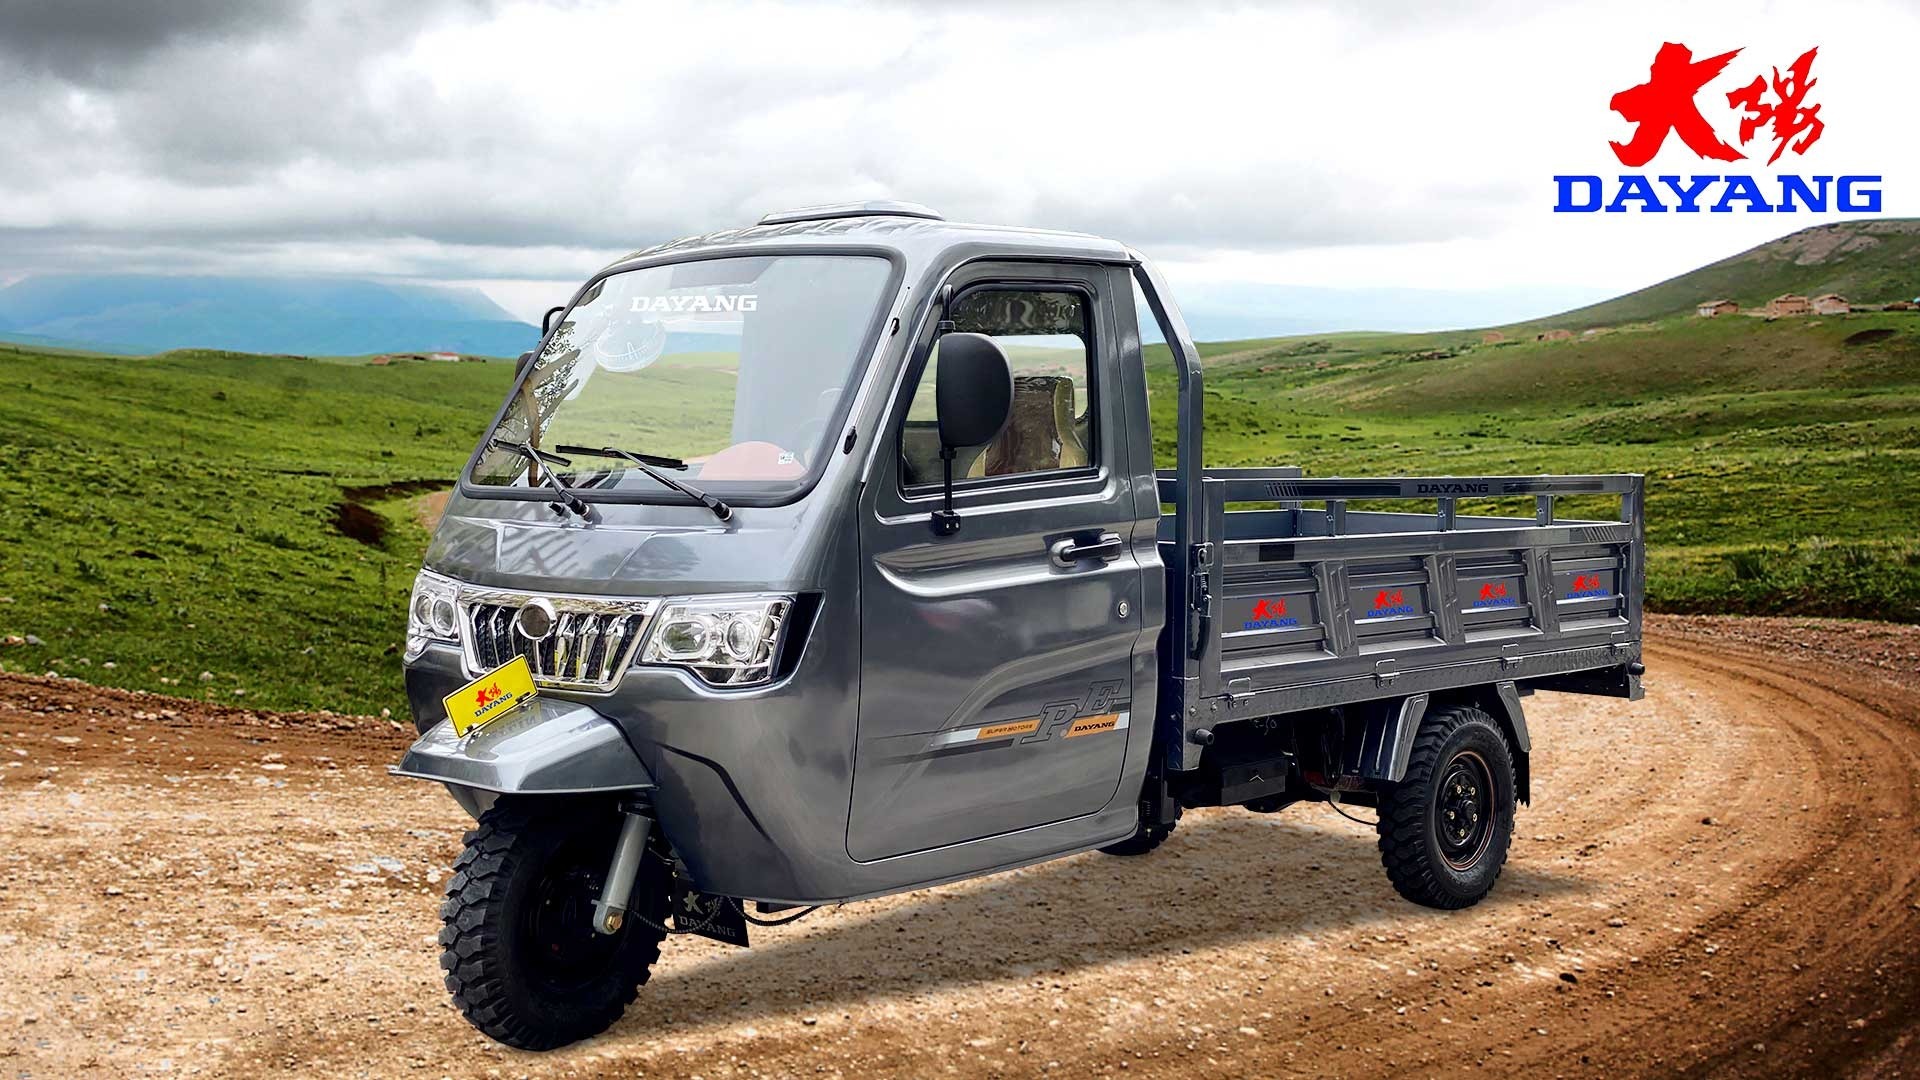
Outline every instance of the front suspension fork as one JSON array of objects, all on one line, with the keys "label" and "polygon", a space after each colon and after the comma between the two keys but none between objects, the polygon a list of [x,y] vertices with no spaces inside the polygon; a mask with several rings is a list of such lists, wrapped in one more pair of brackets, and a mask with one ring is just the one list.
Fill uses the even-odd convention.
[{"label": "front suspension fork", "polygon": [[623,925],[634,885],[641,863],[644,858],[653,820],[645,811],[651,809],[636,802],[621,805],[622,825],[600,895],[594,906],[593,924],[596,931],[607,936],[617,933]]}]

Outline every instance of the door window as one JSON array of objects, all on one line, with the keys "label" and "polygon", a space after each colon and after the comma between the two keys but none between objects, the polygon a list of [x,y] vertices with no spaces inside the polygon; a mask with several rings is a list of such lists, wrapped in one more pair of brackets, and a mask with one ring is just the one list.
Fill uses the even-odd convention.
[{"label": "door window", "polygon": [[[957,297],[951,314],[956,330],[991,336],[1007,355],[1015,382],[1009,423],[993,441],[980,446],[958,448],[954,464],[955,482],[1089,469],[1096,461],[1089,296],[1072,289],[991,286],[971,289]],[[915,386],[901,434],[900,452],[904,487],[939,485],[941,478],[935,385],[940,354],[937,342]]]}]

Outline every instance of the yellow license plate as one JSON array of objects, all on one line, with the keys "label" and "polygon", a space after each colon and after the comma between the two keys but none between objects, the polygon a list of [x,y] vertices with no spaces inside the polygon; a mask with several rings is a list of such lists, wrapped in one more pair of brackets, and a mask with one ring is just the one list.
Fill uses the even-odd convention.
[{"label": "yellow license plate", "polygon": [[488,672],[443,698],[443,702],[456,734],[462,736],[473,730],[515,710],[535,697],[537,690],[525,656],[519,656]]}]

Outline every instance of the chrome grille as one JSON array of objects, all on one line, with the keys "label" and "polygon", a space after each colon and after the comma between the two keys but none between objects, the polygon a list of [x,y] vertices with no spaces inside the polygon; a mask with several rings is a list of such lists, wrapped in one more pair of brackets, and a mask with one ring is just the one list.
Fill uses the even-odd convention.
[{"label": "chrome grille", "polygon": [[638,645],[657,602],[650,599],[621,600],[551,595],[543,597],[554,607],[556,619],[552,633],[539,642],[530,641],[515,628],[515,618],[521,607],[536,595],[461,588],[459,599],[464,660],[470,675],[477,675],[522,654],[526,657],[537,684],[553,688],[604,691],[615,687]]}]

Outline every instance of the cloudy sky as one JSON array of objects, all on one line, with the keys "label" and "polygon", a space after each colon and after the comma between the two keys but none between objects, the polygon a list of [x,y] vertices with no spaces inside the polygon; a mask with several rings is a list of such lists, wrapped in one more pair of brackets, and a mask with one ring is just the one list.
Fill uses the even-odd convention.
[{"label": "cloudy sky", "polygon": [[[308,0],[0,1],[0,282],[35,272],[115,268],[181,272],[336,273],[475,283],[530,319],[613,255],[665,238],[746,223],[772,208],[881,196],[926,202],[952,217],[1086,230],[1122,238],[1163,262],[1189,305],[1300,303],[1272,286],[1450,291],[1466,325],[1536,314],[1637,287],[1810,223],[1809,215],[1554,215],[1553,174],[1623,172],[1606,145],[1633,130],[1606,106],[1611,94],[1642,81],[1661,41],[1687,42],[1698,55],[1745,49],[1699,100],[1727,139],[1736,125],[1723,94],[1818,45],[1813,94],[1829,129],[1805,159],[1740,162],[1739,171],[1884,174],[1888,214],[1919,213],[1920,156],[1910,75],[1920,16],[1912,3],[1424,3],[1176,3],[889,5]],[[1646,173],[1716,171],[1672,139]]]}]

